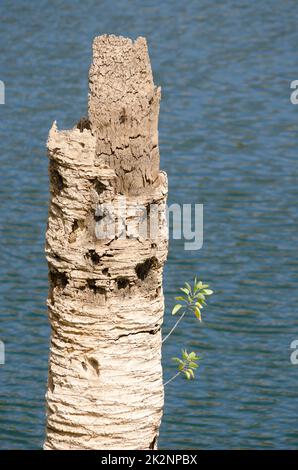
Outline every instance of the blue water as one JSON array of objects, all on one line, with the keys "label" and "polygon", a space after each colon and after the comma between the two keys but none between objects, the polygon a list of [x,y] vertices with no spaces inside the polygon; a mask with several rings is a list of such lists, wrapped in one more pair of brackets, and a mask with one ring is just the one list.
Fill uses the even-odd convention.
[{"label": "blue water", "polygon": [[94,36],[105,33],[147,37],[155,80],[164,90],[159,124],[161,165],[169,175],[169,203],[204,203],[204,243],[202,251],[184,251],[182,241],[171,240],[169,258],[165,271],[165,289],[167,308],[164,330],[168,330],[172,323],[170,312],[173,296],[183,280],[191,279],[195,272],[216,290],[201,327],[190,317],[166,345],[163,353],[165,378],[173,373],[170,358],[184,346],[203,354],[203,363],[197,380],[189,383],[179,379],[166,388],[166,403],[159,444],[161,449],[298,448],[298,367],[290,364],[290,342],[298,338],[297,180],[298,108],[290,103],[290,82],[298,78],[298,21],[297,5],[294,0],[198,1],[94,1],[2,1],[0,5],[0,79],[6,83],[6,104],[0,106],[1,182],[0,188],[1,292],[1,322],[0,339],[6,343],[6,364],[0,368],[0,448],[5,449],[36,449],[41,447],[44,437],[44,401],[49,333],[45,300],[47,296],[47,268],[43,252],[48,200],[48,182],[45,143],[52,120],[57,119],[60,128],[70,128],[86,112],[88,67],[91,59],[91,43]]}]

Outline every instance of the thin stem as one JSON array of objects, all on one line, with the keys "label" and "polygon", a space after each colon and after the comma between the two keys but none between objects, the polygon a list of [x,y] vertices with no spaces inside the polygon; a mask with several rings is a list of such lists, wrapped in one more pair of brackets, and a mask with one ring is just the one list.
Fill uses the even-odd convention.
[{"label": "thin stem", "polygon": [[177,372],[173,377],[172,377],[167,381],[164,383],[164,387],[165,386],[171,382],[180,375],[182,371]]},{"label": "thin stem", "polygon": [[163,344],[172,333],[176,328],[185,315],[186,314],[186,310],[179,318],[174,325],[168,334],[163,338],[162,342]]}]

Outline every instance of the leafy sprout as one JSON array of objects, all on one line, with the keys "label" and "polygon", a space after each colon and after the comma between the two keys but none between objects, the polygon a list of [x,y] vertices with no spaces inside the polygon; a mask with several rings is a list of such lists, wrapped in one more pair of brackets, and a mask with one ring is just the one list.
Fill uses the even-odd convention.
[{"label": "leafy sprout", "polygon": [[173,361],[174,361],[178,363],[178,372],[183,373],[187,380],[196,378],[195,377],[195,371],[199,366],[198,362],[201,358],[197,356],[195,352],[187,353],[186,349],[182,350],[182,359],[174,356]]},{"label": "leafy sprout", "polygon": [[[164,337],[163,342],[170,336],[188,312],[193,313],[200,322],[202,321],[202,310],[207,304],[207,297],[213,294],[213,290],[209,289],[209,285],[197,280],[195,276],[192,287],[188,282],[185,282],[184,287],[180,288],[182,294],[174,298],[180,303],[175,304],[172,311],[172,315],[175,315],[179,313],[178,319],[167,335]],[[188,353],[185,348],[182,352],[181,358],[176,357],[172,359],[177,363],[178,370],[174,376],[164,383],[165,386],[181,374],[187,379],[195,379],[195,371],[199,366],[198,362],[201,358],[194,352]]]},{"label": "leafy sprout", "polygon": [[201,310],[207,305],[206,298],[207,297],[213,294],[213,290],[209,289],[209,285],[197,280],[196,276],[192,286],[186,281],[184,287],[180,288],[183,294],[174,298],[179,302],[174,307],[172,311],[172,315],[176,315],[179,311],[183,315],[188,311],[193,312],[197,319],[201,322],[202,318]]}]

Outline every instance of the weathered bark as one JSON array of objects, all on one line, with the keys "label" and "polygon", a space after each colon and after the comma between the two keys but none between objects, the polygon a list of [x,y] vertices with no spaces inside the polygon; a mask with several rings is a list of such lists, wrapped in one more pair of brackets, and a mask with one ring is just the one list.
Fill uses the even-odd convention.
[{"label": "weathered bark", "polygon": [[[160,89],[154,86],[145,38],[139,38],[134,42],[122,37],[103,36],[95,38],[93,46],[93,63],[90,70],[89,120],[81,120],[77,127],[68,131],[58,131],[54,122],[48,140],[51,197],[46,241],[46,252],[49,265],[50,292],[48,301],[49,317],[52,328],[47,399],[47,435],[44,449],[144,449],[155,448],[163,407],[163,391],[161,361],[161,330],[164,306],[162,287],[162,272],[167,253],[167,234],[165,214],[167,182],[165,173],[159,171],[158,133],[157,129],[160,94]],[[137,230],[139,218],[133,211],[135,204],[147,207],[153,203],[159,211],[156,236],[141,236]],[[108,202],[119,226],[126,228],[126,235],[108,234],[103,240],[96,235],[101,228],[111,220],[102,209]],[[126,196],[126,212],[124,218],[121,206]]]}]

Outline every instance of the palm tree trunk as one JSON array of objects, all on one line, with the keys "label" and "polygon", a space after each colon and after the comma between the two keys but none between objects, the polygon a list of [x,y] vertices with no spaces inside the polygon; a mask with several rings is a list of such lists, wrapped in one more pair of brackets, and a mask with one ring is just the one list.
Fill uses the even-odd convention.
[{"label": "palm tree trunk", "polygon": [[99,36],[93,42],[93,61],[89,76],[89,116],[78,123],[77,127],[67,131],[59,131],[55,122],[50,130],[48,142],[51,197],[46,242],[50,287],[48,305],[51,332],[47,402],[47,433],[44,449],[155,449],[163,408],[163,390],[161,360],[161,329],[164,307],[162,287],[162,273],[167,254],[167,232],[165,212],[167,181],[165,173],[159,171],[158,124],[160,89],[154,86],[145,38],[138,38],[134,43],[129,39],[113,36]]}]

